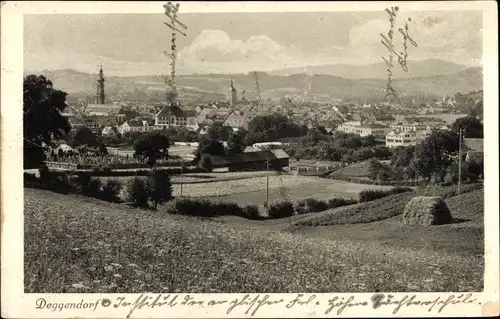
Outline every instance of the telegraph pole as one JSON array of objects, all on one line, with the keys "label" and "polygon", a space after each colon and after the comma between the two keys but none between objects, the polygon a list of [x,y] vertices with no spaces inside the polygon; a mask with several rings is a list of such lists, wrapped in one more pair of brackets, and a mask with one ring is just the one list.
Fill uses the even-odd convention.
[{"label": "telegraph pole", "polygon": [[267,157],[266,162],[266,207],[269,212],[269,160]]},{"label": "telegraph pole", "polygon": [[182,199],[183,195],[183,173],[184,163],[182,160],[181,165],[181,179],[180,196]]},{"label": "telegraph pole", "polygon": [[461,192],[461,188],[462,162],[462,128],[460,128],[459,133],[459,157],[458,180],[458,194],[462,193]]}]

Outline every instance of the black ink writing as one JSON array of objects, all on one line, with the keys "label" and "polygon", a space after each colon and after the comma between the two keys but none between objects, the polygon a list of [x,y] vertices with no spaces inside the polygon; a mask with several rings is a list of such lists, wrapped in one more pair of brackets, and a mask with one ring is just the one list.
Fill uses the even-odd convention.
[{"label": "black ink writing", "polygon": [[261,307],[273,305],[283,303],[284,301],[283,299],[275,300],[270,299],[270,296],[266,294],[262,298],[259,294],[252,299],[249,295],[245,295],[241,300],[235,299],[229,303],[232,305],[228,309],[226,313],[228,314],[232,312],[236,307],[243,306],[247,306],[245,314],[251,314],[253,317]]},{"label": "black ink writing", "polygon": [[355,296],[350,296],[347,300],[343,297],[339,298],[337,296],[333,298],[328,300],[329,307],[325,312],[325,314],[329,314],[334,308],[338,308],[337,312],[337,315],[340,315],[346,308],[355,307],[367,306],[369,302],[363,301],[365,302],[354,302]]}]

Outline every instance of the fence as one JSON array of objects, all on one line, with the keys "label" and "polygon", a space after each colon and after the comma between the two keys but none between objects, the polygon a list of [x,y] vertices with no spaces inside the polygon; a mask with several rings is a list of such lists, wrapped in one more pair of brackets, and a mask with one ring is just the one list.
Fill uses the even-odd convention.
[{"label": "fence", "polygon": [[61,162],[56,162],[46,161],[45,164],[50,168],[57,168],[74,170],[79,168],[77,164]]}]

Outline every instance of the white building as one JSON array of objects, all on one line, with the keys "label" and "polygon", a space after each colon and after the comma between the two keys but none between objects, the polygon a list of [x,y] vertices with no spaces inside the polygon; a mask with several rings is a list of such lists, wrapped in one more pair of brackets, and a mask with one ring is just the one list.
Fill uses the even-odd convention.
[{"label": "white building", "polygon": [[418,143],[419,139],[416,132],[414,131],[413,131],[392,130],[387,134],[386,139],[386,147],[391,148],[401,146],[408,146],[415,145]]},{"label": "white building", "polygon": [[337,131],[347,133],[351,133],[356,134],[362,137],[372,135],[378,138],[385,138],[390,129],[386,126],[381,124],[375,123],[363,123],[359,121],[353,122],[346,122],[339,125],[338,124]]},{"label": "white building", "polygon": [[404,121],[402,122],[394,123],[389,125],[390,129],[393,130],[398,130],[406,132],[408,131],[412,131],[416,132],[425,131],[429,129],[429,125],[419,122],[412,122]]},{"label": "white building", "polygon": [[122,124],[119,128],[119,132],[123,135],[124,133],[131,132],[148,132],[149,130],[149,123],[146,121],[141,121],[131,120]]}]

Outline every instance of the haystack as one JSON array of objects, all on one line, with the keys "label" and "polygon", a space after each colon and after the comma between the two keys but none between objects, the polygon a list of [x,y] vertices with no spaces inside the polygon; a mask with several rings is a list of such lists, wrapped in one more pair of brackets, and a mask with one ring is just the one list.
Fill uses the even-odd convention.
[{"label": "haystack", "polygon": [[403,221],[405,224],[420,225],[438,225],[451,223],[452,219],[451,213],[445,201],[440,197],[417,196],[411,199],[409,203],[405,207],[403,213]]}]

